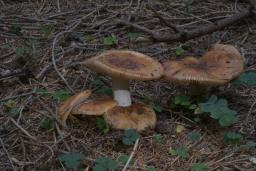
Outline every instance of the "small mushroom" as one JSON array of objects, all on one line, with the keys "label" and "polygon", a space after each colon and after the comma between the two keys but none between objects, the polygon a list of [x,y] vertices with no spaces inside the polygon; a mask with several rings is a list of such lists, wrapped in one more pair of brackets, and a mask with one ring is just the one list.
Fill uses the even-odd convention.
[{"label": "small mushroom", "polygon": [[61,103],[59,109],[58,107],[58,112],[60,119],[62,125],[65,126],[65,123],[67,119],[70,114],[73,115],[78,115],[78,114],[98,116],[102,115],[107,111],[117,105],[116,101],[115,101],[109,97],[110,98],[105,97],[105,98],[100,97],[100,99],[96,99],[90,95],[92,94],[91,90],[87,90],[85,91],[84,91],[74,95],[65,101],[66,102]]},{"label": "small mushroom", "polygon": [[[144,105],[132,105],[131,96],[129,90],[129,80],[139,80],[144,81],[157,79],[161,77],[163,73],[163,68],[161,64],[153,59],[143,54],[137,52],[125,50],[111,50],[103,53],[98,56],[90,58],[84,62],[85,66],[99,73],[112,77],[112,86],[114,99],[117,103],[117,107],[111,109],[104,114],[107,123],[111,125],[113,128],[122,129],[130,128],[138,130],[142,130],[148,127],[153,127],[156,121],[156,117],[154,111],[150,108]],[[139,115],[140,111],[145,111],[144,115]],[[123,121],[125,118],[126,122]],[[119,124],[124,123],[126,124]]]},{"label": "small mushroom", "polygon": [[163,64],[165,72],[164,77],[168,80],[175,83],[192,85],[196,92],[202,91],[201,88],[219,86],[223,85],[227,83],[236,77],[243,72],[244,65],[244,61],[241,55],[236,48],[231,45],[214,44],[211,49],[200,58],[198,59],[194,57],[189,57],[179,60],[173,60],[166,62]]}]

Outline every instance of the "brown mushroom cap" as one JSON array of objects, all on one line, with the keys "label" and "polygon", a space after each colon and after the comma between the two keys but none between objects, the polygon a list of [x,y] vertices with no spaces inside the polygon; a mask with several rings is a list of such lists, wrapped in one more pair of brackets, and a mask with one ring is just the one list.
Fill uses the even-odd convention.
[{"label": "brown mushroom cap", "polygon": [[98,100],[86,103],[83,103],[75,107],[71,112],[74,115],[81,114],[90,115],[94,115],[98,116],[99,115],[103,115],[104,113],[117,105],[117,102],[111,99],[100,99],[102,100]]},{"label": "brown mushroom cap", "polygon": [[173,82],[184,84],[196,84],[214,86],[223,85],[227,83],[236,77],[243,72],[244,61],[241,55],[236,48],[230,45],[216,44],[202,57],[198,59],[193,57],[188,57],[181,60],[172,60],[164,63],[165,74],[165,78]]},{"label": "brown mushroom cap", "polygon": [[104,116],[106,123],[110,125],[112,128],[124,130],[129,128],[137,130],[137,131],[141,131],[147,128],[152,128],[155,126],[156,122],[156,115],[154,111],[149,107],[145,105],[141,104],[133,104],[133,105],[126,107],[117,106],[111,109],[104,114]]},{"label": "brown mushroom cap", "polygon": [[85,61],[84,64],[88,67],[97,72],[102,74],[107,75],[118,78],[128,79],[135,80],[148,80],[157,79],[161,77],[163,73],[163,68],[161,64],[157,61],[143,54],[137,52],[125,50],[110,50],[98,55],[100,56],[93,57]]}]

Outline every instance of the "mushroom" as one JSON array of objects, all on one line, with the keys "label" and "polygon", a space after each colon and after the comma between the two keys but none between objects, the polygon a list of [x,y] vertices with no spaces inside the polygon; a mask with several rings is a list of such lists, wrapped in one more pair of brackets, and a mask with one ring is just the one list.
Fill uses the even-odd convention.
[{"label": "mushroom", "polygon": [[144,81],[157,79],[161,77],[163,73],[163,68],[161,64],[153,59],[143,54],[137,52],[125,50],[109,50],[99,55],[86,60],[83,64],[89,68],[99,73],[112,77],[112,86],[114,99],[117,103],[117,106],[107,111],[104,115],[106,122],[114,128],[118,129],[122,129],[131,128],[140,131],[148,127],[154,127],[156,121],[156,117],[154,112],[151,108],[141,104],[132,104],[131,97],[129,89],[129,80],[139,80]]},{"label": "mushroom", "polygon": [[66,102],[61,103],[59,109],[58,107],[58,112],[60,119],[62,125],[65,126],[65,123],[67,119],[70,114],[75,115],[81,114],[85,115],[98,116],[102,115],[107,111],[117,105],[116,101],[110,98],[105,97],[105,98],[96,99],[91,96],[92,93],[91,90],[86,90],[74,95],[65,101]]},{"label": "mushroom", "polygon": [[244,61],[241,55],[235,47],[231,45],[216,44],[211,47],[209,51],[202,56],[202,57],[198,59],[194,57],[189,57],[179,60],[174,60],[168,61],[163,64],[165,72],[164,73],[164,77],[168,80],[175,83],[182,84],[187,84],[192,85],[192,90],[194,89],[197,93],[202,90],[202,88],[218,86],[224,85],[236,77],[243,72],[244,65]]}]

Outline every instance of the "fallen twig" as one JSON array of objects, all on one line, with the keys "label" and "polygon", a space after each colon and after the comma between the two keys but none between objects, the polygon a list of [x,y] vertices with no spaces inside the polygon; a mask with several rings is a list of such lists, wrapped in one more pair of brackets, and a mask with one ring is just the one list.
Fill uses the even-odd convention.
[{"label": "fallen twig", "polygon": [[139,142],[139,138],[138,138],[135,143],[133,149],[133,150],[130,155],[123,169],[122,170],[122,171],[126,171],[126,170],[129,165],[129,164],[131,161],[138,147]]},{"label": "fallen twig", "polygon": [[235,14],[232,16],[218,21],[212,24],[209,24],[203,27],[188,31],[183,31],[180,33],[175,34],[165,33],[161,33],[161,34],[139,25],[125,21],[117,20],[117,23],[120,24],[132,27],[149,34],[152,38],[154,41],[161,42],[166,42],[181,41],[185,41],[198,37],[220,30],[230,25],[253,15],[252,9],[251,8],[246,10],[239,13]]}]

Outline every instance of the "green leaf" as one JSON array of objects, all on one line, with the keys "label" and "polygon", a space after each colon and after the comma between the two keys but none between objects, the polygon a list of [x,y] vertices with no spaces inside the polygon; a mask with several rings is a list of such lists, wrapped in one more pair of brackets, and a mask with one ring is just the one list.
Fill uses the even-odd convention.
[{"label": "green leaf", "polygon": [[105,121],[102,117],[97,117],[96,120],[96,126],[101,132],[106,133],[109,131],[109,128]]},{"label": "green leaf", "polygon": [[64,90],[57,90],[58,91],[54,91],[52,94],[53,98],[56,99],[56,100],[62,102],[60,101],[64,101],[67,100],[70,96],[68,92]]},{"label": "green leaf", "polygon": [[84,160],[86,158],[84,154],[80,153],[72,153],[68,154],[63,154],[58,156],[58,159],[63,163],[64,163],[67,168],[74,168],[79,166],[81,160]]},{"label": "green leaf", "polygon": [[10,28],[10,33],[16,34],[17,35],[21,35],[21,30],[22,30],[20,25],[12,25]]},{"label": "green leaf", "polygon": [[140,136],[135,130],[132,129],[128,129],[124,131],[124,135],[122,139],[123,144],[128,145],[133,145],[134,143]]},{"label": "green leaf", "polygon": [[198,132],[194,131],[190,133],[189,136],[192,142],[196,142],[200,140],[201,136],[202,135]]},{"label": "green leaf", "polygon": [[103,86],[99,88],[94,92],[98,93],[103,94],[110,96],[112,96],[113,93],[111,88],[106,86]]},{"label": "green leaf", "polygon": [[210,113],[210,117],[219,120],[219,124],[222,126],[227,127],[231,125],[236,122],[236,116],[235,116],[237,112],[228,108],[228,105],[226,100],[224,99],[219,99],[214,95],[212,95],[209,100],[205,103],[199,103],[200,110],[203,112],[205,112]]},{"label": "green leaf", "polygon": [[115,37],[117,36],[112,35],[111,36],[105,37],[104,36],[103,43],[104,45],[109,46],[116,45],[118,42],[117,38]]},{"label": "green leaf", "polygon": [[179,147],[174,149],[170,148],[169,150],[169,154],[173,156],[177,156],[176,155],[183,158],[187,158],[189,156],[188,149],[183,147]]},{"label": "green leaf", "polygon": [[104,86],[105,85],[101,78],[99,77],[96,78],[90,83],[93,88],[98,88],[96,87]]},{"label": "green leaf", "polygon": [[157,171],[157,169],[153,166],[149,166],[146,171]]},{"label": "green leaf", "polygon": [[162,135],[160,134],[154,134],[153,137],[153,141],[159,144],[163,144],[164,143],[164,139]]},{"label": "green leaf", "polygon": [[207,171],[208,169],[207,165],[206,165],[202,163],[193,163],[192,165],[192,169],[196,171]]},{"label": "green leaf", "polygon": [[99,157],[96,161],[96,163],[94,167],[91,169],[94,171],[110,171],[116,169],[118,167],[118,163],[114,160],[111,159],[107,157]]},{"label": "green leaf", "polygon": [[153,102],[152,101],[151,106],[154,110],[155,112],[159,112],[158,113],[163,111],[163,109],[160,103],[158,102]]},{"label": "green leaf", "polygon": [[235,145],[239,144],[242,138],[242,135],[238,133],[232,132],[227,132],[226,134],[225,132],[224,138],[224,142],[228,144]]},{"label": "green leaf", "polygon": [[185,50],[181,47],[177,47],[175,51],[175,54],[178,56],[182,56],[180,55],[184,54]]},{"label": "green leaf", "polygon": [[47,117],[43,117],[40,122],[40,127],[44,129],[48,130],[54,127],[54,122]]},{"label": "green leaf", "polygon": [[175,96],[174,103],[175,105],[190,106],[192,102],[191,101],[190,97],[182,95],[178,96]]},{"label": "green leaf", "polygon": [[246,72],[244,73],[243,73],[236,79],[231,83],[234,85],[239,85],[244,84],[250,86],[255,86],[256,84],[256,72]]},{"label": "green leaf", "polygon": [[[126,155],[122,155],[118,158],[118,162],[119,161],[124,164],[126,164],[130,156]],[[134,165],[135,164],[135,160],[133,158],[130,162],[131,165]]]}]

